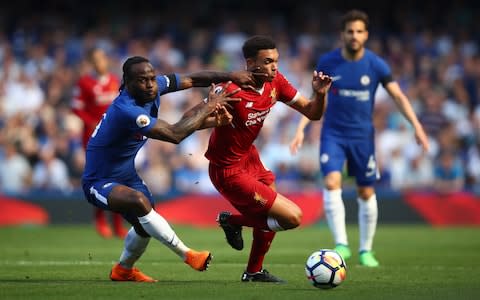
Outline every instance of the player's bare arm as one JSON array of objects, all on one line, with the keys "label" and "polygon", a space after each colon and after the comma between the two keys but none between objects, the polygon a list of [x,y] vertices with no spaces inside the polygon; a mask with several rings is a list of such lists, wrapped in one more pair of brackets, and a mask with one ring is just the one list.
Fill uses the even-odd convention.
[{"label": "player's bare arm", "polygon": [[304,139],[304,131],[306,127],[310,122],[310,121],[311,120],[304,116],[303,115],[299,123],[295,132],[295,135],[291,141],[289,145],[289,147],[291,154],[295,155],[299,150],[302,147]]},{"label": "player's bare arm", "polygon": [[231,81],[235,83],[243,89],[252,89],[257,84],[256,79],[260,76],[266,76],[268,75],[258,72],[243,71],[225,72],[206,71],[202,71],[186,75],[180,75],[180,89],[187,89],[193,87],[204,87],[208,86],[212,83],[217,83]]},{"label": "player's bare arm", "polygon": [[[238,89],[228,93],[226,88],[218,93],[214,91],[215,86],[212,83],[209,93],[207,102],[203,101],[198,104],[186,112],[178,122],[174,124],[170,124],[163,120],[159,119],[154,126],[146,135],[147,137],[170,142],[176,144],[180,143],[184,139],[195,131],[201,128],[207,118],[213,113],[221,111],[223,107],[229,103],[238,102],[242,99],[236,98],[232,98],[230,97],[239,91]],[[224,118],[220,117],[222,122],[225,122]],[[228,87],[229,83],[225,86]]]},{"label": "player's bare arm", "polygon": [[222,106],[216,111],[212,113],[206,118],[204,122],[199,129],[203,129],[207,128],[218,127],[227,125],[231,123],[233,119],[233,116],[228,111],[225,106]]},{"label": "player's bare arm", "polygon": [[291,106],[295,109],[311,120],[320,120],[324,113],[326,108],[327,98],[327,94],[330,87],[332,83],[331,77],[321,72],[314,71],[312,79],[312,89],[313,91],[312,100],[302,96]]},{"label": "player's bare arm", "polygon": [[416,115],[408,99],[401,89],[397,82],[393,81],[386,84],[385,88],[395,102],[398,108],[404,116],[410,123],[413,127],[415,131],[415,137],[417,142],[422,148],[426,152],[428,152],[430,148],[428,138],[422,126],[418,120]]}]

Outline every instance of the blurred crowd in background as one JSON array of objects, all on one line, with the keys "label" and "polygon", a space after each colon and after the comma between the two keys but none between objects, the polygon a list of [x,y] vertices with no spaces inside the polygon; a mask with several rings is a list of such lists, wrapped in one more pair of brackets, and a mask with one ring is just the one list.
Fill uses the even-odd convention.
[{"label": "blurred crowd in background", "polygon": [[[255,34],[265,34],[274,37],[280,54],[280,70],[306,97],[311,95],[311,75],[319,55],[339,46],[339,16],[350,8],[364,9],[371,17],[369,48],[383,57],[391,66],[394,77],[408,96],[429,136],[433,147],[429,153],[423,153],[417,145],[411,128],[382,88],[377,90],[375,115],[377,155],[381,176],[378,186],[395,190],[424,189],[445,193],[466,190],[480,194],[480,28],[479,9],[468,1],[427,1],[422,4],[412,2],[340,6],[332,1],[277,1],[273,4],[250,1],[188,1],[144,3],[104,1],[100,4],[94,2],[58,1],[33,2],[20,0],[14,5],[0,9],[0,193],[17,195],[47,191],[66,194],[79,191],[85,153],[81,141],[82,123],[72,111],[72,97],[79,76],[92,71],[85,54],[93,47],[100,47],[108,54],[112,72],[121,78],[121,66],[128,56],[140,55],[149,58],[159,74],[176,72],[184,74],[202,70],[241,70],[245,66],[240,47],[246,38]],[[278,103],[267,119],[257,144],[265,165],[276,173],[278,189],[285,191],[316,189],[322,187],[318,155],[320,122],[313,122],[308,129],[305,143],[298,155],[292,156],[288,147],[301,114]],[[216,193],[208,178],[207,161],[203,156],[209,137],[209,129],[195,133],[179,145],[150,140],[135,160],[139,171],[155,195],[163,195],[174,192],[187,193]],[[177,121],[185,110],[205,97],[208,89],[196,88],[162,96],[159,117],[172,123]]]}]

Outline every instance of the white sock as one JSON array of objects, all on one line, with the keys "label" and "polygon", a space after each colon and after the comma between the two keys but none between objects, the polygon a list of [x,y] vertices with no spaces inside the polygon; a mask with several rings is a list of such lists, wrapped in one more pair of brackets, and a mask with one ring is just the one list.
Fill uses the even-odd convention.
[{"label": "white sock", "polygon": [[139,221],[144,229],[149,235],[158,240],[168,247],[178,255],[185,261],[185,254],[190,250],[177,236],[166,220],[153,209],[146,215],[138,218]]},{"label": "white sock", "polygon": [[146,238],[142,237],[136,233],[133,226],[128,232],[125,238],[124,243],[124,248],[122,253],[120,257],[119,263],[125,268],[129,269],[133,268],[134,263],[139,259],[144,252],[151,238]]},{"label": "white sock", "polygon": [[284,231],[285,229],[281,227],[277,220],[276,219],[272,217],[268,217],[267,220],[267,224],[270,230],[276,232],[280,231]]},{"label": "white sock", "polygon": [[376,196],[374,193],[369,199],[365,201],[360,198],[356,198],[359,206],[358,212],[358,216],[360,239],[360,244],[359,251],[370,251],[372,248],[373,240],[375,233],[377,224],[378,212],[377,201]]},{"label": "white sock", "polygon": [[324,208],[327,221],[329,227],[333,235],[334,240],[335,244],[339,244],[348,245],[348,241],[347,236],[345,220],[345,208],[341,194],[343,190],[339,189],[333,190],[328,190],[324,189],[323,192],[324,204]]}]

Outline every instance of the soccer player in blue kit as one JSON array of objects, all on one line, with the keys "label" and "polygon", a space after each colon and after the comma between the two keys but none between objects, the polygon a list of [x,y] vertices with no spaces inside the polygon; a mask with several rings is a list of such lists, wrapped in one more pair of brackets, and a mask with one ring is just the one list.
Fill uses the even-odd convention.
[{"label": "soccer player in blue kit", "polygon": [[[237,90],[227,94],[226,89],[215,93],[213,83],[231,80],[247,87],[255,83],[254,74],[246,71],[226,73],[205,71],[183,76],[176,74],[156,76],[153,66],[146,58],[135,56],[127,59],[123,66],[123,83],[120,89],[120,93],[110,106],[92,134],[86,149],[86,164],[82,180],[83,190],[88,201],[95,206],[120,213],[134,226],[129,230],[124,242],[124,248],[119,261],[111,270],[110,278],[114,281],[132,281],[155,282],[156,280],[146,275],[133,266],[144,252],[151,237],[155,238],[171,249],[187,264],[199,271],[205,271],[211,259],[210,251],[195,251],[186,246],[178,237],[165,219],[153,209],[153,198],[148,188],[136,172],[133,159],[148,138],[166,141],[177,144],[198,129],[230,124],[232,117],[224,107],[230,102],[240,101],[231,97]],[[177,123],[171,124],[157,118],[160,104],[160,95],[191,87],[212,85],[207,99],[187,111]]]},{"label": "soccer player in blue kit", "polygon": [[[377,267],[379,263],[372,251],[373,238],[376,230],[378,211],[374,184],[378,177],[378,170],[375,156],[374,129],[372,117],[374,106],[374,96],[380,82],[393,99],[400,111],[413,127],[417,142],[427,152],[429,148],[428,139],[408,99],[394,80],[390,68],[383,59],[364,47],[368,37],[369,17],[364,11],[351,10],[341,18],[341,37],[343,46],[321,56],[315,69],[331,76],[333,83],[328,93],[327,106],[323,121],[320,143],[320,160],[321,170],[324,177],[324,188],[323,195],[325,215],[336,245],[335,249],[347,260],[352,255],[348,242],[345,221],[345,209],[341,193],[342,171],[346,160],[348,174],[356,177],[359,231],[360,235],[359,256],[360,264],[369,267]],[[304,116],[299,122],[295,136],[290,145],[291,152],[295,154],[301,146],[304,138],[304,130],[309,121]]]}]

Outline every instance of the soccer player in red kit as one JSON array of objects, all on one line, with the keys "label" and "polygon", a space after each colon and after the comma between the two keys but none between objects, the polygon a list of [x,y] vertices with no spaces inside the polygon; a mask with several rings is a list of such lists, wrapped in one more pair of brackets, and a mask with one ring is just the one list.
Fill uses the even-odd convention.
[{"label": "soccer player in red kit", "polygon": [[[302,217],[302,211],[296,204],[275,190],[275,175],[263,166],[256,148],[253,144],[261,129],[264,121],[274,104],[279,101],[293,108],[312,120],[320,120],[325,109],[326,95],[332,81],[329,76],[314,71],[312,81],[313,96],[311,100],[300,94],[278,70],[279,53],[273,40],[265,36],[254,36],[246,40],[242,48],[247,70],[266,74],[266,76],[258,76],[255,90],[243,89],[234,96],[243,100],[233,104],[229,111],[233,117],[232,125],[214,128],[209,143],[205,156],[209,161],[209,174],[213,184],[222,196],[226,199],[238,210],[239,214],[233,214],[229,212],[222,212],[217,216],[217,221],[225,233],[227,241],[233,248],[239,250],[243,249],[242,226],[253,227],[253,239],[247,267],[240,281],[273,282],[285,282],[263,268],[263,260],[277,231],[292,229],[300,225]],[[234,83],[227,88],[233,90],[237,88]]]},{"label": "soccer player in red kit", "polygon": [[[85,149],[89,139],[92,133],[113,99],[118,95],[120,84],[118,77],[109,71],[109,60],[104,50],[100,48],[94,48],[88,51],[88,60],[93,68],[92,72],[84,75],[79,78],[75,91],[72,105],[73,111],[83,122],[84,127],[82,141]],[[108,238],[113,235],[112,231],[107,222],[104,210],[95,208],[95,223],[97,232],[102,236]],[[115,235],[122,238],[127,234],[127,230],[123,226],[123,219],[120,214],[114,213],[112,215],[113,227]]]}]

